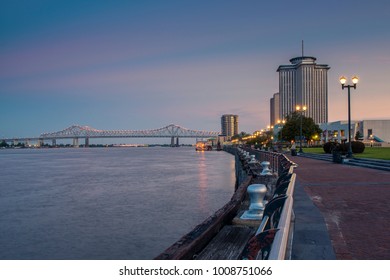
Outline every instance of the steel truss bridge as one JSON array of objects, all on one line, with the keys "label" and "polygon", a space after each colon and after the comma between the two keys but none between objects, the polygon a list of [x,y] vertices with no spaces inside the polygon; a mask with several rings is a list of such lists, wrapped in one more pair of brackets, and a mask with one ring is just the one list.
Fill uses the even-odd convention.
[{"label": "steel truss bridge", "polygon": [[[60,131],[55,132],[43,133],[38,137],[26,138],[21,138],[3,139],[4,141],[9,142],[13,141],[14,143],[34,141],[38,141],[38,146],[42,145],[45,140],[51,140],[54,146],[56,144],[56,140],[61,139],[73,139],[73,145],[78,146],[79,139],[85,139],[85,146],[89,146],[89,139],[94,138],[171,138],[171,145],[180,145],[179,144],[179,138],[217,138],[220,132],[197,130],[188,129],[174,124],[169,125],[158,129],[144,130],[101,130],[86,126],[74,125]],[[175,137],[176,139],[176,144],[175,143]]]}]

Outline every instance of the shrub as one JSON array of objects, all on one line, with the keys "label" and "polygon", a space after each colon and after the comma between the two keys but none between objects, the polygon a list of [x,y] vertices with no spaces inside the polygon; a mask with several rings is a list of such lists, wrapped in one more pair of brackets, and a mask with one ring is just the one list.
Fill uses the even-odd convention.
[{"label": "shrub", "polygon": [[324,152],[329,154],[333,152],[332,151],[337,145],[337,143],[333,142],[328,142],[323,145]]},{"label": "shrub", "polygon": [[353,153],[363,153],[365,149],[365,146],[363,142],[357,141],[352,141],[351,144]]},{"label": "shrub", "polygon": [[[357,141],[352,141],[351,143],[352,153],[363,153],[365,148],[365,146],[363,142]],[[342,153],[348,153],[349,143],[340,144]]]},{"label": "shrub", "polygon": [[339,144],[339,151],[342,153],[340,154],[346,155],[348,151],[348,143],[343,143]]}]

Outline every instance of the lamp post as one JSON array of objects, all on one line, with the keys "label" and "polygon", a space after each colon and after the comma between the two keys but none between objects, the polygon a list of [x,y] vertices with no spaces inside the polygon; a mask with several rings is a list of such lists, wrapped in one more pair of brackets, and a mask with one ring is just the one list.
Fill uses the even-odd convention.
[{"label": "lamp post", "polygon": [[307,107],[305,106],[296,106],[296,111],[300,112],[300,147],[299,152],[302,153],[303,153],[302,146],[302,124],[303,112],[307,110]]},{"label": "lamp post", "polygon": [[277,121],[278,125],[278,132],[280,132],[280,139],[278,134],[277,136],[278,138],[278,148],[279,152],[283,152],[283,145],[282,130],[284,125],[286,121],[284,120],[279,120]]},{"label": "lamp post", "polygon": [[286,121],[284,120],[278,120],[277,122],[279,126],[280,134],[280,139],[281,143],[283,141],[282,136],[282,130],[284,125]]},{"label": "lamp post", "polygon": [[274,126],[270,125],[268,125],[267,128],[267,142],[270,143],[270,147],[272,150],[273,144],[273,132]]},{"label": "lamp post", "polygon": [[344,88],[348,88],[348,143],[349,141],[348,149],[347,158],[352,158],[352,154],[351,137],[351,118],[350,93],[350,89],[352,88],[356,89],[356,86],[359,80],[357,76],[352,77],[352,79],[353,85],[345,85],[346,81],[347,81],[346,77],[342,76],[341,78],[340,76],[340,82],[342,86],[342,90],[344,90]]}]

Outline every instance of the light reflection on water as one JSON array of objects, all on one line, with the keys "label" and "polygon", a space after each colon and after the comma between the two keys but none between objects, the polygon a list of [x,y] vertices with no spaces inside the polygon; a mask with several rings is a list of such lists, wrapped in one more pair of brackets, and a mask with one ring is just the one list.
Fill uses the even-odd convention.
[{"label": "light reflection on water", "polygon": [[1,181],[0,186],[0,259],[150,259],[154,257],[226,203],[232,196],[234,189],[234,157],[224,152],[209,152],[197,153],[191,148],[155,148],[46,149],[36,150],[0,150]]},{"label": "light reflection on water", "polygon": [[198,171],[199,177],[198,186],[200,190],[199,204],[201,209],[206,209],[206,203],[207,183],[207,173],[205,161],[205,156],[204,152],[199,152],[200,156],[200,160],[198,163]]}]

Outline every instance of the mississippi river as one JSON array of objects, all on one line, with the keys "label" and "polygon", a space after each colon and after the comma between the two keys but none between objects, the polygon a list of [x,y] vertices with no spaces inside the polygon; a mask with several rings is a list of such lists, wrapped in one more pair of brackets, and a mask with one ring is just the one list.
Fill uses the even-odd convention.
[{"label": "mississippi river", "polygon": [[196,152],[194,148],[184,148],[151,147],[147,148],[91,148],[33,149],[14,149],[0,150],[0,259],[70,259],[74,260],[87,259],[152,259],[222,206],[230,199],[234,191],[235,178],[234,167],[234,157],[224,152]]}]

